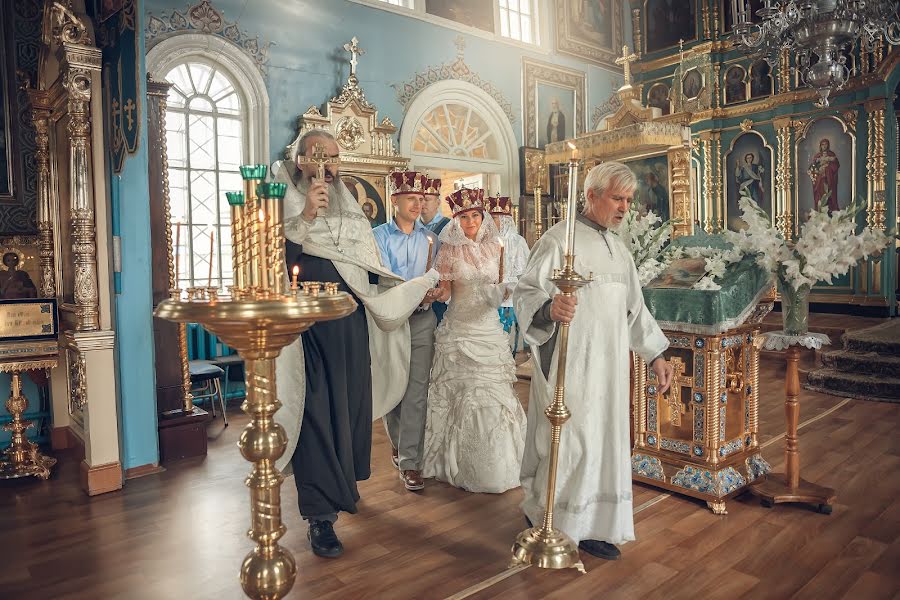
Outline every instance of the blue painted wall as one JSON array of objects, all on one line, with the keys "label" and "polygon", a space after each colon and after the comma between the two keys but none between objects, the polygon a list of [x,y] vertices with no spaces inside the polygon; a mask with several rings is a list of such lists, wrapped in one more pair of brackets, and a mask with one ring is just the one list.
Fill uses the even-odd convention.
[{"label": "blue painted wall", "polygon": [[135,0],[138,20],[139,94],[140,136],[136,154],[127,156],[121,174],[111,175],[110,188],[113,234],[121,238],[121,271],[115,274],[115,328],[117,335],[116,352],[119,386],[120,446],[122,466],[126,469],[158,462],[157,412],[155,395],[154,346],[152,322],[151,252],[147,142],[147,111],[145,89],[146,76],[144,38],[142,34],[143,0]]},{"label": "blue painted wall", "polygon": [[[403,110],[390,84],[405,82],[430,66],[453,62],[456,56],[455,38],[460,34],[449,21],[445,27],[400,14],[343,0],[293,0],[289,2],[261,2],[248,4],[243,0],[214,0],[213,6],[223,12],[226,22],[238,21],[239,28],[252,36],[259,35],[261,43],[270,41],[267,84],[270,102],[270,152],[272,160],[280,157],[283,149],[295,137],[297,117],[313,105],[320,106],[339,91],[349,73],[348,54],[340,47],[355,35],[366,52],[360,59],[358,74],[368,99],[379,108],[379,117],[387,116],[399,126],[403,119]],[[621,74],[585,63],[568,56],[545,53],[462,33],[466,40],[465,59],[470,68],[501,91],[512,105],[515,118],[513,125],[518,143],[522,145],[522,58],[526,57],[582,71],[587,74],[587,96],[585,104],[585,127],[590,129],[592,108],[605,101],[621,79]],[[158,17],[172,10],[185,11],[185,3],[171,0],[144,0],[145,11]],[[551,22],[543,41],[543,48],[555,48],[554,3],[541,1],[543,21]],[[626,0],[622,1],[627,41],[631,38],[630,15]]]}]

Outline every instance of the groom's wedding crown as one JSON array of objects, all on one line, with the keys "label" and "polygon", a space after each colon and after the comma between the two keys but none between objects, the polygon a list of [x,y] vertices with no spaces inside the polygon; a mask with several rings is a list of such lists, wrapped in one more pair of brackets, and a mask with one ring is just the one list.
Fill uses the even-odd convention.
[{"label": "groom's wedding crown", "polygon": [[442,182],[442,179],[437,179],[427,178],[426,180],[424,193],[427,195],[439,195]]},{"label": "groom's wedding crown", "polygon": [[446,197],[446,199],[451,209],[453,216],[456,216],[461,213],[472,210],[484,210],[484,189],[469,189],[463,188]]},{"label": "groom's wedding crown", "polygon": [[496,197],[488,197],[489,205],[489,213],[492,215],[507,216],[512,216],[512,203],[509,197],[496,196]]},{"label": "groom's wedding crown", "polygon": [[395,171],[390,174],[391,178],[391,195],[402,194],[424,194],[426,186],[428,180],[424,174],[416,171]]}]

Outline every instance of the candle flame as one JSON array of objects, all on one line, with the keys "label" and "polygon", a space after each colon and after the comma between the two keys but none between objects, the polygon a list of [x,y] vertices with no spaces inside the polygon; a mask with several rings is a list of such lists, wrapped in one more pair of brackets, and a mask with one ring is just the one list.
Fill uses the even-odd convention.
[{"label": "candle flame", "polygon": [[299,274],[299,270],[300,272],[299,266],[295,265],[292,270],[292,273],[294,277],[297,277]]},{"label": "candle flame", "polygon": [[259,222],[264,224],[265,220],[265,212],[263,209],[259,209],[258,214]]}]

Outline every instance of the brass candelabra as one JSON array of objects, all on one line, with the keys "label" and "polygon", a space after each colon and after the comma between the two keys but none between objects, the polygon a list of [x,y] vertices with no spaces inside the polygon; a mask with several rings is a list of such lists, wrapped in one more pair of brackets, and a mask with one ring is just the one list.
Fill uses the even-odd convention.
[{"label": "brass candelabra", "polygon": [[284,478],[275,465],[286,449],[287,441],[284,429],[274,421],[274,415],[281,406],[276,390],[275,359],[285,347],[316,322],[340,318],[353,312],[357,305],[349,294],[342,292],[332,283],[305,282],[298,287],[296,278],[289,288],[285,272],[282,201],[286,190],[286,184],[265,182],[267,165],[249,165],[240,167],[245,192],[230,192],[226,195],[231,208],[234,282],[227,295],[220,296],[216,286],[189,288],[185,299],[180,289],[173,289],[171,297],[158,305],[156,316],[178,322],[198,322],[238,351],[245,362],[246,398],[241,407],[252,419],[240,436],[239,447],[244,458],[253,464],[245,483],[250,488],[251,524],[248,535],[257,545],[243,560],[240,577],[246,596],[267,600],[284,597],[293,585],[297,571],[294,557],[277,543],[287,530],[281,520],[280,488]]}]

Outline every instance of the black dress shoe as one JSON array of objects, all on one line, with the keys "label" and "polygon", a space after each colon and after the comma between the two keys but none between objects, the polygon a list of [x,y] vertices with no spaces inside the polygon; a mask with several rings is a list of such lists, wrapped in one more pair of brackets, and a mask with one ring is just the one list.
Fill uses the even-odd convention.
[{"label": "black dress shoe", "polygon": [[607,560],[617,560],[621,555],[620,550],[614,545],[604,541],[592,540],[584,540],[579,543],[580,549],[596,557]]},{"label": "black dress shoe", "polygon": [[308,535],[314,554],[320,557],[329,558],[340,557],[343,553],[343,546],[334,531],[332,522],[326,521],[315,521],[310,521]]}]

